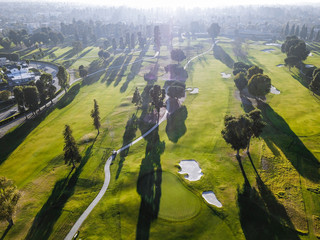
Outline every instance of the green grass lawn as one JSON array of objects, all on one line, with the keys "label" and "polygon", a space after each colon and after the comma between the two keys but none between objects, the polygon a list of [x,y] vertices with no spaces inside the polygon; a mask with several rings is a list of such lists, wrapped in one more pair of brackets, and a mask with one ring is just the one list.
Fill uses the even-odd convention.
[{"label": "green grass lawn", "polygon": [[[264,120],[268,123],[260,139],[253,139],[251,143],[251,157],[259,175],[257,176],[251,163],[245,152],[241,153],[244,173],[241,172],[233,151],[221,137],[224,115],[229,114],[243,114],[247,108],[236,97],[236,90],[232,79],[222,79],[220,72],[231,73],[231,69],[213,57],[212,52],[200,57],[188,66],[187,87],[199,88],[199,94],[188,93],[182,107],[170,121],[164,121],[154,133],[118,155],[111,166],[111,182],[105,195],[80,228],[80,238],[85,239],[265,239],[316,239],[315,235],[320,235],[319,178],[319,169],[315,163],[319,157],[319,102],[299,80],[296,71],[291,72],[285,67],[276,67],[285,57],[277,47],[262,45],[262,42],[252,42],[246,45],[248,52],[247,61],[260,66],[270,77],[274,86],[282,92],[278,95],[268,94],[266,104],[262,106]],[[143,73],[147,72],[158,62],[160,76],[164,73],[163,67],[171,62],[167,48],[162,46],[159,61],[152,59],[130,65],[126,65],[143,56],[138,53],[114,56],[104,73],[86,84],[74,86],[55,108],[24,125],[12,130],[0,142],[7,150],[0,153],[0,173],[15,181],[22,194],[14,220],[15,224],[6,235],[7,239],[63,239],[74,223],[100,190],[104,178],[103,167],[113,148],[117,149],[141,135],[150,125],[137,121],[141,116],[142,110],[137,111],[130,101],[136,86],[145,97],[150,90],[143,79]],[[65,124],[70,124],[83,156],[82,162],[68,178],[70,167],[63,165],[63,141],[62,132]],[[178,173],[180,160],[193,159],[197,161],[204,174],[199,181],[190,182]],[[189,58],[210,47],[210,42],[199,39],[179,44]],[[76,69],[80,65],[88,66],[97,56],[97,48],[88,47],[81,52],[84,58],[72,60],[71,67]],[[100,134],[97,138],[89,113],[93,107],[93,99],[98,100],[102,125]],[[213,191],[224,207],[218,208],[207,203],[201,196],[203,191]],[[236,62],[231,43],[228,39],[221,39],[220,45]],[[54,48],[54,52],[61,63],[70,49]],[[317,54],[305,61],[314,65],[319,59]],[[6,229],[6,223],[0,223],[0,237]],[[152,45],[144,56],[154,56]],[[276,50],[270,54],[260,50],[271,48]],[[158,84],[164,85],[164,77],[159,77]],[[122,66],[120,71],[113,66]]]}]

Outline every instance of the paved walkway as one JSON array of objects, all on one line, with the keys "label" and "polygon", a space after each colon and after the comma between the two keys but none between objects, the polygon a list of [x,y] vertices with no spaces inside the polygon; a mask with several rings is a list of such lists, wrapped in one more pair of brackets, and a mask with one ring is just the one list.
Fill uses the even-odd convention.
[{"label": "paved walkway", "polygon": [[[113,160],[115,156],[114,154],[107,159],[104,169],[105,174],[105,178],[104,183],[100,191],[97,196],[91,203],[78,219],[64,240],[72,240],[73,238],[84,221],[102,198],[106,191],[110,182],[110,165]],[[168,112],[166,109],[165,113],[159,122],[141,136],[132,142],[121,148],[117,150],[117,154],[128,148],[138,142],[144,138],[160,125],[164,120],[165,122]],[[185,69],[189,63],[195,59],[209,52],[213,48],[214,44],[213,44],[210,49],[192,58],[188,61],[184,67]],[[159,55],[158,51],[155,56],[153,58],[158,56]]]}]

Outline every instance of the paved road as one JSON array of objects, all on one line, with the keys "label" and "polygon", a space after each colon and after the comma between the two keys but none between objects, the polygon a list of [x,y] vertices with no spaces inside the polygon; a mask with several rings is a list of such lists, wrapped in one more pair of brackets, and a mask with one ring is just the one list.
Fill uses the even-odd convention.
[{"label": "paved road", "polygon": [[[99,202],[101,200],[107,189],[110,181],[110,165],[113,160],[115,156],[116,155],[111,155],[107,160],[104,167],[105,177],[104,183],[100,191],[96,197],[78,219],[64,240],[72,240],[75,235],[82,224],[94,208]],[[117,150],[117,154],[128,148],[143,139],[155,129],[164,121],[165,121],[167,116],[168,112],[166,109],[165,112],[163,116],[160,121],[145,133],[141,136],[132,142],[121,148]],[[212,50],[214,44],[213,44],[210,49],[194,57],[188,61],[184,67],[185,69],[189,63],[202,55],[206,54],[207,53]],[[160,54],[157,52],[153,58],[157,57]]]}]

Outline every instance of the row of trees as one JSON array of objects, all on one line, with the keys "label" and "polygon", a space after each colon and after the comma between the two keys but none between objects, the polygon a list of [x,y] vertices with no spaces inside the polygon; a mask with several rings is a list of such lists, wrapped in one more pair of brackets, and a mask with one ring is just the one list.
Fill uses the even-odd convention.
[{"label": "row of trees", "polygon": [[19,112],[25,112],[26,108],[34,113],[36,112],[41,105],[45,104],[48,96],[52,103],[52,99],[55,97],[56,87],[52,83],[52,75],[47,73],[43,73],[40,78],[36,83],[32,82],[26,86],[18,86],[14,87],[13,92],[15,99],[17,103]]},{"label": "row of trees", "polygon": [[38,43],[48,44],[52,44],[56,45],[60,43],[64,42],[64,36],[59,32],[54,31],[49,28],[44,28],[36,29],[33,34],[28,34],[26,30],[25,29],[14,31],[16,30],[9,30],[9,32],[4,34],[6,35],[6,36],[0,39],[0,45],[7,50],[12,46],[12,43],[18,46],[22,47],[23,45],[27,47],[30,47]]},{"label": "row of trees", "polygon": [[235,74],[234,81],[237,88],[239,89],[240,93],[246,88],[247,88],[249,93],[257,98],[259,98],[263,97],[270,92],[271,84],[271,80],[267,75],[263,74],[263,69],[260,68],[256,66],[250,66],[241,62],[238,62],[234,64],[234,69],[233,74]]},{"label": "row of trees", "polygon": [[288,22],[285,27],[282,31],[282,35],[284,35],[284,37],[291,36],[296,35],[294,36],[298,36],[302,39],[310,41],[315,41],[319,42],[320,40],[320,31],[315,32],[315,27],[313,26],[310,31],[309,33],[306,25],[305,24],[301,27],[301,31],[300,28],[300,27],[301,26],[293,24],[290,28],[289,22]]},{"label": "row of trees", "polygon": [[[8,221],[10,228],[13,224],[13,220],[12,218],[16,208],[17,203],[21,196],[21,193],[17,189],[12,180],[9,180],[5,177],[0,177],[0,221]],[[72,131],[69,125],[65,125],[65,128],[63,132],[64,140],[64,149],[63,147],[65,164],[72,165],[72,171],[76,166],[75,164],[81,162],[81,156],[78,147],[74,138],[72,134]],[[96,100],[94,100],[94,108],[91,113],[91,117],[93,118],[93,123],[99,134],[100,123],[99,108]]]},{"label": "row of trees", "polygon": [[292,36],[288,36],[285,41],[282,45],[280,50],[284,53],[286,53],[287,57],[285,60],[285,64],[289,67],[289,69],[292,67],[299,67],[302,61],[306,60],[306,59],[310,53],[310,51],[308,50],[304,40],[300,39],[296,36]]}]

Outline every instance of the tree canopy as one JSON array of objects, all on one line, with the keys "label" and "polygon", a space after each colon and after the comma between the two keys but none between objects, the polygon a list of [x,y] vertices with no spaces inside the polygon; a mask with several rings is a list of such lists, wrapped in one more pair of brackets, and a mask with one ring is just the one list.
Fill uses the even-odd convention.
[{"label": "tree canopy", "polygon": [[99,129],[101,125],[100,120],[100,116],[99,107],[97,102],[95,98],[94,100],[94,107],[92,111],[91,112],[91,116],[93,119],[93,124],[97,131],[98,131],[98,136],[99,134]]},{"label": "tree canopy", "polygon": [[12,217],[15,211],[16,206],[21,195],[20,194],[16,187],[11,180],[9,180],[5,177],[0,177],[0,221],[7,220],[10,225],[13,225],[13,222]]},{"label": "tree canopy", "polygon": [[220,29],[220,25],[219,27],[218,23],[212,23],[208,29],[207,30],[209,35],[212,39],[213,40],[219,35],[221,27]]},{"label": "tree canopy", "polygon": [[163,101],[166,95],[165,90],[163,89],[158,85],[154,85],[150,90],[150,96],[152,100],[152,105],[154,105],[158,113],[158,117],[159,119],[160,108],[164,106],[164,102]]},{"label": "tree canopy", "polygon": [[57,76],[59,81],[59,85],[66,90],[67,86],[68,86],[69,80],[68,74],[66,70],[63,66],[59,66],[58,69],[58,71]]},{"label": "tree canopy", "polygon": [[78,162],[80,162],[81,158],[79,151],[74,138],[72,135],[72,131],[69,125],[65,125],[65,129],[63,133],[64,137],[64,142],[65,144],[63,149],[64,151],[64,156],[65,164],[71,165],[72,163],[72,171],[75,167],[75,163]]},{"label": "tree canopy", "polygon": [[180,49],[173,49],[171,52],[171,58],[172,60],[180,62],[184,60],[185,58],[186,60],[186,57],[184,51]]},{"label": "tree canopy", "polygon": [[246,86],[247,88],[248,81],[245,73],[244,72],[240,72],[234,77],[234,81],[236,86],[239,90],[241,92]]},{"label": "tree canopy", "polygon": [[287,38],[286,36],[286,41],[282,44],[281,48],[281,52],[286,53],[287,57],[295,57],[300,61],[301,61],[305,60],[308,56],[310,52],[307,48],[305,42],[297,37],[298,36],[288,36]]},{"label": "tree canopy", "polygon": [[136,87],[134,94],[133,93],[132,103],[136,105],[137,106],[141,105],[142,101],[140,93],[138,88]]},{"label": "tree canopy", "polygon": [[251,95],[258,97],[262,97],[264,96],[270,92],[271,84],[271,79],[266,75],[260,74],[256,74],[249,80],[248,85],[248,90]]},{"label": "tree canopy", "polygon": [[250,131],[248,131],[248,130],[252,124],[252,120],[247,116],[246,115],[242,115],[238,117],[227,115],[226,117],[225,115],[224,123],[225,127],[221,132],[222,136],[227,143],[230,144],[233,149],[237,151],[237,155],[239,158],[239,150],[241,149],[245,149],[247,146],[249,142],[250,136]]}]

